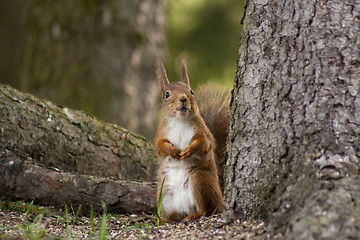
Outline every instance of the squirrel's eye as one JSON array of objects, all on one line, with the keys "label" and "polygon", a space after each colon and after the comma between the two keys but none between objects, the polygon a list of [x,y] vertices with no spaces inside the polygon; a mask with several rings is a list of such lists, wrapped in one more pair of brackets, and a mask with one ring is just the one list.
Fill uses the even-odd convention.
[{"label": "squirrel's eye", "polygon": [[169,98],[170,97],[170,93],[168,92],[165,93],[165,98]]},{"label": "squirrel's eye", "polygon": [[190,90],[190,93],[193,94],[194,94],[193,90]]}]

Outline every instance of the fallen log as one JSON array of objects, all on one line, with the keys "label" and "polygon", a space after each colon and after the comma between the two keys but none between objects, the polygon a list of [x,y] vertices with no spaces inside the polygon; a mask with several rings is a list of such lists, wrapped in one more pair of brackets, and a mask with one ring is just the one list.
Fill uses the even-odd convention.
[{"label": "fallen log", "polygon": [[17,198],[29,200],[34,200],[38,203],[43,205],[62,206],[66,203],[75,206],[82,205],[82,211],[88,213],[92,206],[95,211],[101,210],[102,206],[101,201],[105,203],[108,210],[112,212],[123,213],[137,213],[154,211],[156,207],[155,192],[156,183],[122,180],[117,180],[111,177],[101,177],[85,175],[60,171],[57,169],[49,169],[43,166],[38,165],[31,161],[17,158],[8,162],[6,167],[6,161],[1,161],[0,193],[8,195]]},{"label": "fallen log", "polygon": [[68,203],[75,205],[82,204],[86,206],[93,205],[94,209],[100,208],[102,199],[107,205],[109,210],[117,212],[135,212],[148,211],[154,209],[155,203],[154,197],[155,187],[151,182],[154,178],[156,170],[156,163],[154,154],[151,146],[146,139],[117,126],[100,121],[82,112],[55,105],[49,101],[38,99],[30,94],[22,93],[8,86],[0,85],[0,196],[5,196],[26,199],[32,199],[42,204],[59,206]]}]

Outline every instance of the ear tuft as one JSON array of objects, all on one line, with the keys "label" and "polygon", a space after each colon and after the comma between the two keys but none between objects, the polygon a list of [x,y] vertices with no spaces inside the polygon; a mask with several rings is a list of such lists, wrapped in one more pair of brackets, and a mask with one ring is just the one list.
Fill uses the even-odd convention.
[{"label": "ear tuft", "polygon": [[186,83],[185,84],[189,85],[189,79],[187,74],[187,70],[186,61],[184,60],[182,60],[182,82]]},{"label": "ear tuft", "polygon": [[164,97],[167,86],[170,84],[168,79],[167,77],[166,70],[163,64],[164,63],[160,63],[156,72],[159,83],[160,89],[162,93],[162,97]]}]

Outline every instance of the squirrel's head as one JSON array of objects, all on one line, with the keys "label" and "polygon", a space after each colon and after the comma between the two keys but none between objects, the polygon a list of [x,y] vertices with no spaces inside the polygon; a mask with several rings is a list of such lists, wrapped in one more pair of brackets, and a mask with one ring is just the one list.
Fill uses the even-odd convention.
[{"label": "squirrel's head", "polygon": [[162,63],[157,70],[157,74],[162,95],[162,102],[163,100],[162,108],[162,112],[167,114],[167,116],[172,117],[187,117],[198,112],[199,110],[193,95],[194,93],[190,86],[189,79],[187,73],[186,61],[183,61],[182,66],[182,80],[178,82],[170,83],[167,77],[166,71]]}]

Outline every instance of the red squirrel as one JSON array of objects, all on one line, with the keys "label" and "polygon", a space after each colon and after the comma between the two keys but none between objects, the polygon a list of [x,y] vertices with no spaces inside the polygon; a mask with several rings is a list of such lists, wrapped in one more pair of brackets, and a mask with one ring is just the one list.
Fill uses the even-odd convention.
[{"label": "red squirrel", "polygon": [[[207,101],[198,105],[190,85],[185,61],[182,65],[182,80],[174,83],[169,82],[164,66],[161,64],[157,72],[162,98],[161,119],[154,140],[154,149],[159,161],[159,168],[157,178],[157,199],[159,200],[162,182],[164,181],[162,192],[161,212],[166,221],[181,221],[185,219],[192,220],[201,217],[223,212],[222,182],[223,170],[224,170],[225,146],[227,132],[229,109],[226,94],[217,94],[212,91],[208,92],[206,88],[200,91],[203,99]],[[204,119],[211,122],[205,123]],[[213,133],[209,129],[215,131]]]}]

